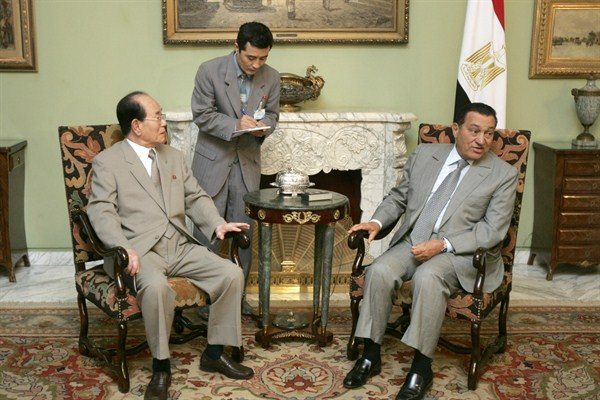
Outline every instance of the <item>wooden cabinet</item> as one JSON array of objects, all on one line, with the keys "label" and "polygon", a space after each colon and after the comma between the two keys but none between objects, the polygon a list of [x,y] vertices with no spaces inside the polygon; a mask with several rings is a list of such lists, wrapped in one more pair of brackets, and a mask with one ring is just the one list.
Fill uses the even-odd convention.
[{"label": "wooden cabinet", "polygon": [[535,166],[534,221],[531,251],[528,264],[532,264],[537,252],[546,251],[550,252],[547,280],[551,280],[558,263],[576,264],[585,267],[600,263],[600,149],[573,149],[569,143],[551,142],[534,142]]},{"label": "wooden cabinet", "polygon": [[27,256],[27,250],[24,221],[24,188],[25,166],[25,149],[27,142],[23,140],[12,140],[2,139],[0,143],[0,265],[8,269],[9,279],[12,283],[16,281],[12,259],[14,254],[16,260],[23,261],[24,265],[29,266],[29,260]]}]

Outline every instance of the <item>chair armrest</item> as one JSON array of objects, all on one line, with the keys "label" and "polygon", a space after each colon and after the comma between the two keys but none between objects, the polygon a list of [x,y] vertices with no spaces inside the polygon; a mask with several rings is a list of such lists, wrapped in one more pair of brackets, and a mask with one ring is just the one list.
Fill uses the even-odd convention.
[{"label": "chair armrest", "polygon": [[348,239],[348,244],[349,248],[353,250],[357,250],[354,262],[353,262],[351,275],[355,277],[359,276],[363,273],[364,269],[363,263],[365,254],[365,241],[369,236],[368,231],[364,230],[359,230],[349,234]]},{"label": "chair armrest", "polygon": [[240,267],[242,267],[241,261],[239,257],[239,249],[246,249],[250,246],[251,242],[249,237],[246,232],[242,231],[243,232],[227,232],[225,236],[226,239],[231,239],[231,243],[230,245],[231,249],[230,256],[232,261]]},{"label": "chair armrest", "polygon": [[127,266],[129,262],[128,254],[125,248],[119,246],[111,248],[104,245],[98,237],[86,213],[80,206],[76,205],[71,208],[71,217],[74,224],[78,224],[81,226],[81,230],[87,237],[87,241],[91,246],[94,252],[105,258],[111,258],[114,263],[114,278],[116,282],[117,288],[119,294],[125,294],[125,285],[123,280],[124,270]]},{"label": "chair armrest", "polygon": [[474,284],[473,292],[474,297],[479,298],[483,298],[483,289],[486,270],[486,257],[487,251],[485,248],[479,247],[475,252],[473,256],[473,266],[477,271],[476,278]]},{"label": "chair armrest", "polygon": [[[367,230],[358,230],[349,234],[348,239],[348,245],[352,250],[357,249],[357,254],[354,261],[353,265],[352,276],[358,276],[362,274],[364,269],[362,263],[364,259],[365,253],[365,248],[364,241],[369,238],[369,234]],[[393,223],[386,228],[380,230],[375,237],[374,240],[379,240],[383,238],[389,234],[393,229],[397,223]]]}]

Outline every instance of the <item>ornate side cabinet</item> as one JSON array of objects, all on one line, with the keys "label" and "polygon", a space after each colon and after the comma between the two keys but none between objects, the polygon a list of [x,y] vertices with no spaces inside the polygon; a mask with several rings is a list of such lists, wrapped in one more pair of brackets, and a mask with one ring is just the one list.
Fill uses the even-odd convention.
[{"label": "ornate side cabinet", "polygon": [[24,223],[24,188],[25,166],[25,149],[27,142],[23,140],[10,140],[0,140],[0,265],[8,269],[10,283],[16,281],[14,270],[13,255],[15,255],[15,260],[22,260],[26,266],[29,266]]},{"label": "ornate side cabinet", "polygon": [[572,149],[570,143],[552,142],[534,142],[533,146],[535,154],[535,176],[534,221],[531,251],[528,264],[532,264],[538,251],[549,251],[550,257],[547,276],[547,280],[551,280],[558,263],[576,264],[585,267],[600,263],[600,149]]}]

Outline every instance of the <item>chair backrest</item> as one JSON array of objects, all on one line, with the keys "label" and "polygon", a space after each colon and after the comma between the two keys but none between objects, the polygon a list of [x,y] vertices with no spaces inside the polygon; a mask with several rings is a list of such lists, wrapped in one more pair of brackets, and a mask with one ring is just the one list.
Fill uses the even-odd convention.
[{"label": "chair backrest", "polygon": [[89,126],[62,126],[58,128],[62,159],[65,188],[67,200],[70,228],[72,238],[74,258],[76,267],[86,262],[103,259],[93,251],[88,238],[80,232],[79,226],[73,223],[71,212],[75,206],[83,209],[87,206],[91,189],[92,167],[92,160],[98,153],[124,138],[119,125],[91,125]]},{"label": "chair backrest", "polygon": [[[504,261],[505,271],[512,271],[516,247],[516,243],[526,172],[528,154],[531,132],[527,130],[496,129],[491,149],[500,158],[516,168],[518,172],[518,180],[516,197],[513,214],[507,235],[502,243],[501,253]],[[419,129],[419,143],[455,143],[455,138],[451,126],[444,125],[424,124],[420,124]]]}]

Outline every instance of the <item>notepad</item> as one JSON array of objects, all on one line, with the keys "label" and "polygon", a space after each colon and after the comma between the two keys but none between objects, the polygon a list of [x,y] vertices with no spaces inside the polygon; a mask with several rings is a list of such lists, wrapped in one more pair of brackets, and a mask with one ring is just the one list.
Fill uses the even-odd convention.
[{"label": "notepad", "polygon": [[257,127],[238,130],[234,131],[233,134],[237,134],[250,133],[256,131],[260,131],[267,130],[271,129],[271,126],[257,126]]}]

